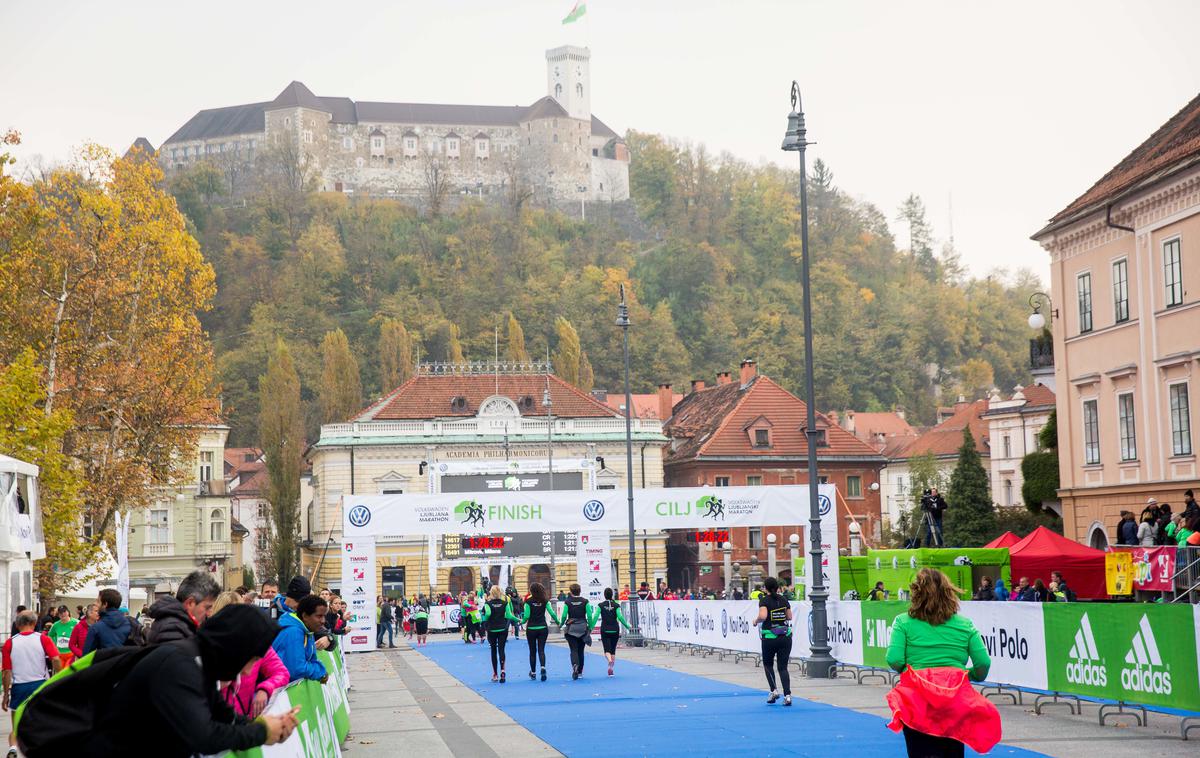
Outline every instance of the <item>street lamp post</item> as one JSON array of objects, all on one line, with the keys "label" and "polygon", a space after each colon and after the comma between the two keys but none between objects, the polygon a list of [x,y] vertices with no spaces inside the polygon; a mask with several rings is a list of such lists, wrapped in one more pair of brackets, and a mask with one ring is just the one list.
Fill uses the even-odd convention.
[{"label": "street lamp post", "polygon": [[[630,586],[631,590],[636,590],[637,585],[634,501],[633,486],[632,425],[632,400],[630,384],[629,328],[630,323],[628,307],[625,300],[624,284],[620,285],[620,300],[616,324],[623,331],[625,409],[626,467],[627,498],[628,510],[628,545]],[[637,606],[638,598],[636,591],[632,591],[629,598],[631,623],[632,627],[626,637],[626,645],[639,647],[645,644],[640,630]]]},{"label": "street lamp post", "polygon": [[732,547],[731,542],[725,541],[722,546],[724,569],[725,599],[732,599],[732,594],[733,580],[731,563]]},{"label": "street lamp post", "polygon": [[778,578],[777,569],[777,557],[776,548],[777,536],[772,533],[767,535],[768,551],[768,574],[772,577]]},{"label": "street lamp post", "polygon": [[803,313],[805,354],[806,441],[808,472],[810,559],[812,581],[808,591],[812,606],[811,656],[806,668],[809,678],[829,678],[836,661],[832,658],[828,635],[826,601],[828,597],[823,578],[823,558],[818,491],[817,453],[818,431],[816,427],[811,289],[810,278],[810,253],[808,243],[807,199],[805,153],[807,145],[805,122],[798,83],[793,81],[791,89],[792,110],[788,117],[788,127],[781,148],[785,151],[798,152],[800,172],[799,183],[801,219]]}]

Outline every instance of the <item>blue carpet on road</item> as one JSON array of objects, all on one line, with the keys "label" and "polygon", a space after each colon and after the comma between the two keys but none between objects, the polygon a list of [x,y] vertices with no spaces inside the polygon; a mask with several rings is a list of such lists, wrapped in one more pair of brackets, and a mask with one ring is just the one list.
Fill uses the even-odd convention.
[{"label": "blue carpet on road", "polygon": [[[568,650],[559,646],[547,646],[549,681],[532,683],[527,676],[528,648],[523,638],[508,643],[508,683],[492,684],[488,645],[440,642],[416,649],[507,714],[512,719],[567,756],[654,756],[677,755],[859,757],[905,756],[903,737],[888,730],[881,717],[797,698],[791,708],[765,704],[765,688],[757,690],[618,659],[615,677],[607,677],[603,656],[588,654],[584,679],[571,681]],[[1042,754],[999,745],[988,755],[1029,757]]]}]

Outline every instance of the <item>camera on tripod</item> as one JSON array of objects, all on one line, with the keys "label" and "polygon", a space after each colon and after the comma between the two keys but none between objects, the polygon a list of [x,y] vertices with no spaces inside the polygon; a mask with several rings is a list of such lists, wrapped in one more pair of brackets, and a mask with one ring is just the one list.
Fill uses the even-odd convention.
[{"label": "camera on tripod", "polygon": [[920,501],[920,507],[925,511],[933,511],[935,507],[935,500],[932,494],[932,490],[928,488],[923,490],[922,497]]}]

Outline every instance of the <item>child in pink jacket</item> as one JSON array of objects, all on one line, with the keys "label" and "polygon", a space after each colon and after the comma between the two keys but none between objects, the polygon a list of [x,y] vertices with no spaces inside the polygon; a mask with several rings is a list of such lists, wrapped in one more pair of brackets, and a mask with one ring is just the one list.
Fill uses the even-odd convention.
[{"label": "child in pink jacket", "polygon": [[268,648],[266,654],[225,687],[221,693],[223,697],[236,713],[255,718],[261,714],[271,696],[276,690],[287,686],[289,682],[289,674],[285,665],[273,650]]}]

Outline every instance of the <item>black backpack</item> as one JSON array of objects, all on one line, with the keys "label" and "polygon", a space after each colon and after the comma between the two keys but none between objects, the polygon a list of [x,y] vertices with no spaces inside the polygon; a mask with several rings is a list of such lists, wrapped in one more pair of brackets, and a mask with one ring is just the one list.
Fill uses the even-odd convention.
[{"label": "black backpack", "polygon": [[93,733],[96,716],[103,711],[113,689],[144,656],[157,649],[153,646],[141,647],[126,646],[98,650],[83,657],[55,675],[29,697],[18,709],[15,720],[18,745],[23,755],[33,758],[70,755]]}]

